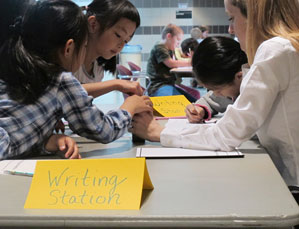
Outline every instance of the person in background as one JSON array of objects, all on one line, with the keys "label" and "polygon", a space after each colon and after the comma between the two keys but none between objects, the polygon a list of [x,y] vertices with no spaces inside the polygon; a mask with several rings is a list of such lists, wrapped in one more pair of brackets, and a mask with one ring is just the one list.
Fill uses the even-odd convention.
[{"label": "person in background", "polygon": [[[240,92],[240,86],[242,79],[242,65],[247,64],[247,59],[246,54],[242,51],[238,42],[228,37],[215,36],[206,38],[203,42],[200,43],[193,56],[193,70],[197,78],[203,86],[210,90],[202,97],[193,104],[189,104],[186,108],[186,115],[190,123],[199,123],[210,119],[211,117],[219,112],[224,113],[228,105],[233,103],[233,102],[238,96]],[[234,90],[234,97],[227,97],[226,95],[229,90]]]},{"label": "person in background", "polygon": [[180,95],[184,95],[189,101],[194,102],[196,99],[192,96],[183,90],[179,88],[175,87],[176,76],[169,71],[173,68],[188,66],[191,66],[191,60],[176,60],[173,53],[176,47],[178,47],[182,39],[183,35],[183,31],[180,27],[173,24],[169,24],[162,30],[162,40],[153,47],[150,53],[147,65],[147,73],[151,79],[151,84],[148,90],[149,96],[163,96]]},{"label": "person in background", "polygon": [[[92,104],[92,99],[71,72],[76,72],[83,62],[85,56],[88,32],[88,27],[85,15],[76,4],[68,0],[46,0],[37,2],[27,10],[24,19],[16,21],[11,28],[11,32],[2,46],[0,52],[0,136],[0,159],[14,158],[20,156],[26,156],[27,151],[36,150],[41,150],[53,132],[56,124],[61,118],[65,118],[68,122],[71,130],[78,135],[104,143],[108,143],[122,136],[130,125],[132,117],[139,112],[152,112],[152,104],[148,97],[132,96],[126,100],[120,108],[109,112],[105,114]],[[57,143],[57,137],[49,140]]]},{"label": "person in background", "polygon": [[94,0],[86,7],[85,7],[88,24],[88,31],[89,31],[86,55],[84,62],[77,72],[75,73],[75,77],[82,83],[88,94],[94,97],[97,97],[112,91],[117,90],[129,94],[143,95],[143,90],[138,82],[134,81],[127,81],[118,79],[101,82],[104,76],[104,71],[105,69],[111,72],[115,72],[116,64],[116,56],[122,49],[133,37],[136,29],[140,26],[140,16],[135,6],[129,0]]},{"label": "person in background", "polygon": [[197,39],[198,43],[202,42],[203,40],[209,36],[209,32],[210,30],[208,26],[200,26],[199,28],[201,31],[201,35],[199,39]]},{"label": "person in background", "polygon": [[[240,94],[233,105],[229,105],[223,117],[215,124],[199,124],[162,127],[150,114],[146,113],[135,117],[131,131],[139,136],[152,141],[160,141],[163,146],[230,151],[252,137],[256,133],[261,145],[266,149],[287,185],[297,187],[299,186],[299,108],[298,104],[299,92],[299,64],[299,0],[246,0],[242,1],[224,0],[226,11],[230,18],[229,32],[234,34],[238,37],[242,49],[246,51],[250,68],[245,75],[243,71],[243,78],[240,89]],[[246,20],[236,2],[248,7],[248,15]],[[227,95],[233,98],[233,92]]]},{"label": "person in background", "polygon": [[181,44],[181,48],[176,48],[175,51],[175,56],[177,60],[182,60],[188,58],[192,58],[194,52],[198,45],[198,43],[195,39],[191,38],[186,38],[188,39],[183,40]]},{"label": "person in background", "polygon": [[202,32],[198,26],[196,26],[194,27],[190,30],[191,39],[192,38],[196,40],[200,39],[202,36]]},{"label": "person in background", "polygon": [[[19,23],[28,7],[30,6],[31,2],[30,0],[2,0],[0,3],[0,26],[1,30],[0,39],[0,47],[4,44],[9,36],[16,30],[15,26]],[[67,136],[60,134],[51,134],[49,138],[45,140],[44,144],[40,150],[33,150],[26,152],[26,156],[31,156],[43,154],[43,152],[47,154],[52,154],[60,151],[64,153],[64,157],[72,159],[81,158],[78,148],[75,141],[71,138]],[[10,137],[6,131],[0,126],[0,160],[3,159],[1,155],[6,151],[10,141]],[[9,158],[17,158],[20,156],[16,155]],[[0,113],[0,118],[2,115],[2,110]]]}]

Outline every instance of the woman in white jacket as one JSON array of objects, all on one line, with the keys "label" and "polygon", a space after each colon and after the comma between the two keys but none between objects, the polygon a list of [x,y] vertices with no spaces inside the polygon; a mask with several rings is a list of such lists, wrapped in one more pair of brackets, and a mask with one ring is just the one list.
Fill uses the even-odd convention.
[{"label": "woman in white jacket", "polygon": [[[167,125],[163,129],[148,113],[134,119],[132,132],[146,139],[153,141],[160,141],[163,146],[216,150],[231,150],[238,146],[256,133],[261,144],[265,147],[279,171],[288,185],[299,186],[299,67],[299,0],[247,0],[248,8],[248,15],[247,20],[242,15],[239,8],[233,5],[231,0],[225,0],[226,10],[230,17],[231,23],[229,31],[237,36],[243,49],[246,50],[251,68],[243,77],[240,89],[240,94],[233,105],[229,105],[222,119],[214,125],[210,124],[203,125],[197,124],[182,126],[173,126]],[[245,31],[247,23],[247,37]]]}]

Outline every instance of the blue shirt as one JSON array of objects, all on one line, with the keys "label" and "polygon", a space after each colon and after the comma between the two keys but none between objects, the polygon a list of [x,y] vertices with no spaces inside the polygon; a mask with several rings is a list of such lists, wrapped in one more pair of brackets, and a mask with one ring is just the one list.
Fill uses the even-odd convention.
[{"label": "blue shirt", "polygon": [[89,96],[76,78],[70,73],[63,72],[58,78],[54,86],[38,99],[34,104],[24,105],[10,99],[7,94],[5,82],[0,80],[0,159],[14,158],[25,155],[30,151],[42,150],[44,144],[52,133],[57,122],[62,118],[67,120],[72,131],[78,135],[104,143],[108,143],[115,140],[123,135],[131,123],[131,116],[127,111],[119,109],[111,111],[105,114],[92,104],[93,98]]}]

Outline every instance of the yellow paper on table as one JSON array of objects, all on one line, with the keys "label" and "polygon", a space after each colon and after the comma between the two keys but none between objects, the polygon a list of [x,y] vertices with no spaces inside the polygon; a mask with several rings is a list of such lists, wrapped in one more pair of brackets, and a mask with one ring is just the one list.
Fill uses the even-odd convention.
[{"label": "yellow paper on table", "polygon": [[173,96],[166,96],[150,97],[151,100],[153,104],[154,111],[154,115],[166,117],[173,117],[186,116],[185,111],[186,106],[191,103],[186,98],[184,95],[175,95]]},{"label": "yellow paper on table", "polygon": [[147,170],[145,158],[127,158],[125,159],[94,159],[72,160],[38,161],[24,208],[45,209],[135,209],[139,209],[141,204],[142,189],[154,189]]}]

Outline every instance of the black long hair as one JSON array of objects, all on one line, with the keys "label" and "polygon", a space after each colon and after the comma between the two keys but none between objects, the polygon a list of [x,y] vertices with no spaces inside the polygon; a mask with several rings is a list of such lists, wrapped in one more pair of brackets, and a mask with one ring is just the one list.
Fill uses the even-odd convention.
[{"label": "black long hair", "polygon": [[0,26],[1,30],[0,37],[0,45],[2,45],[9,35],[9,30],[10,32],[9,26],[13,24],[15,19],[20,16],[23,16],[26,10],[29,5],[30,0],[1,0],[0,3]]},{"label": "black long hair", "polygon": [[14,25],[10,25],[10,33],[0,50],[0,79],[6,82],[8,94],[10,98],[21,103],[28,104],[34,103],[40,96],[44,94],[47,88],[52,86],[60,73],[64,70],[59,62],[58,53],[60,49],[64,47],[66,43],[69,39],[73,39],[75,43],[75,50],[78,55],[80,48],[87,37],[88,31],[87,20],[79,7],[71,1],[67,0],[47,0],[40,1],[29,7],[23,19],[19,18]]},{"label": "black long hair", "polygon": [[100,33],[102,33],[116,24],[121,18],[125,18],[130,20],[136,23],[136,27],[137,29],[140,25],[140,17],[139,13],[137,9],[130,1],[126,0],[93,0],[87,7],[86,11],[86,15],[87,17],[95,15],[96,19],[100,25]]},{"label": "black long hair", "polygon": [[[136,30],[140,25],[140,17],[139,13],[137,9],[130,1],[126,0],[94,0],[86,7],[86,15],[87,17],[91,16],[95,16],[97,21],[100,25],[100,35],[106,30],[110,28],[116,24],[121,18],[125,18],[130,20],[136,23]],[[116,69],[116,58],[115,56],[108,60],[101,57],[97,58],[98,63],[103,65],[104,70],[111,71],[109,72],[115,73]]]},{"label": "black long hair", "polygon": [[208,85],[219,86],[233,83],[235,78],[235,74],[241,70],[241,66],[247,63],[247,57],[245,53],[241,50],[239,43],[231,38],[222,36],[215,36],[213,37],[208,37],[201,42],[197,48],[193,56],[192,61],[193,70],[198,80],[204,84]]}]

